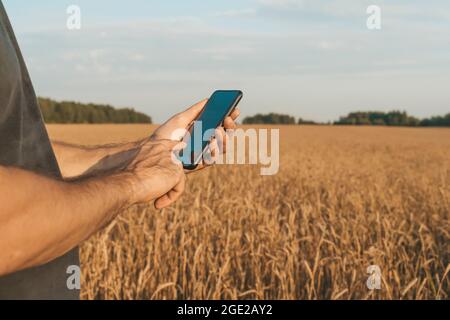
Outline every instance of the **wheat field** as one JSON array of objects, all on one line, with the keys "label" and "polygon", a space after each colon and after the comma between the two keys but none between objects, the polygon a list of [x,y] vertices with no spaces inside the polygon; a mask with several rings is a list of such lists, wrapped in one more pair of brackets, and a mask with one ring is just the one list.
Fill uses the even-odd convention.
[{"label": "wheat field", "polygon": [[[81,246],[83,299],[449,299],[450,267],[449,263],[450,129],[365,127],[287,126],[280,129],[280,170],[276,176],[260,176],[258,166],[217,166],[189,176],[187,189],[182,199],[170,208],[157,212],[151,205],[132,208],[122,214],[110,225]],[[155,127],[145,125],[49,125],[50,137],[69,142],[95,144],[133,140],[148,135]],[[369,290],[366,284],[368,278],[367,267],[378,264],[381,272],[381,290]]]}]

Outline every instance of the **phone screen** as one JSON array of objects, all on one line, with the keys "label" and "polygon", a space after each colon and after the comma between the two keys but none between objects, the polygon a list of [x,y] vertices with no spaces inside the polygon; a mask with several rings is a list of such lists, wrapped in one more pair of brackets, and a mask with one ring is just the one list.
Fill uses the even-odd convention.
[{"label": "phone screen", "polygon": [[218,90],[220,91],[215,91],[208,101],[199,117],[195,121],[193,126],[189,129],[189,133],[183,141],[186,142],[187,145],[180,155],[184,166],[187,169],[194,169],[197,165],[204,151],[213,135],[215,129],[221,125],[226,116],[230,114],[239,102],[242,97],[242,92],[238,90]]}]

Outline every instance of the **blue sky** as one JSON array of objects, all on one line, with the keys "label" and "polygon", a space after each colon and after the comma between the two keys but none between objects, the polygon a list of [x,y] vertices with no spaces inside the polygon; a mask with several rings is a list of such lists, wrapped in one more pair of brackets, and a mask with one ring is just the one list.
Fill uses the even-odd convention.
[{"label": "blue sky", "polygon": [[[134,107],[151,115],[158,122],[209,94],[215,89],[242,89],[245,95],[241,108],[243,115],[275,111],[327,122],[354,110],[380,110],[401,109],[420,117],[450,112],[450,2],[446,0],[413,1],[395,0],[378,1],[354,0],[281,0],[173,1],[61,0],[3,0],[17,35],[38,95],[56,98]],[[381,30],[368,30],[366,26],[367,8],[371,3],[381,7]],[[74,4],[81,8],[82,30],[66,29],[67,7]]]}]

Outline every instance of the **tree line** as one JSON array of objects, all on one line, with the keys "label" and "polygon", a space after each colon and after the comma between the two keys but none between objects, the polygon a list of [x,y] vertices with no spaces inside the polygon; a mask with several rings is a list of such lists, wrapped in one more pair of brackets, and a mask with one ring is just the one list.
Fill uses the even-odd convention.
[{"label": "tree line", "polygon": [[450,126],[450,113],[443,116],[437,116],[429,118],[421,119],[408,115],[405,111],[391,111],[389,112],[353,112],[344,117],[341,117],[340,120],[335,122],[336,125],[374,125],[397,126],[410,126],[414,127],[419,126],[433,126],[440,127],[445,126]]},{"label": "tree line", "polygon": [[295,124],[296,122],[295,118],[292,116],[287,115],[283,114],[274,113],[270,113],[268,114],[257,114],[253,116],[244,118],[243,120],[243,124]]},{"label": "tree line", "polygon": [[[109,105],[97,104],[90,103],[86,104],[70,101],[57,101],[47,98],[37,98],[44,118],[46,123],[147,123],[152,123],[152,118],[144,113],[136,111],[132,108],[115,108]],[[336,121],[332,123],[321,123],[301,118],[297,119],[291,115],[277,113],[259,114],[242,119],[244,124],[283,124],[290,125],[295,124],[322,125],[326,124],[343,125],[366,125],[428,127],[450,127],[450,113],[443,116],[437,116],[421,119],[409,115],[404,111],[391,111],[387,112],[371,111],[363,112],[352,112]]]},{"label": "tree line", "polygon": [[393,126],[430,127],[450,127],[450,113],[443,116],[437,116],[421,119],[408,115],[405,111],[391,111],[389,112],[369,111],[367,112],[352,112],[345,116],[340,117],[340,119],[332,123],[322,123],[300,118],[296,121],[296,119],[289,115],[273,113],[265,114],[258,114],[244,118],[243,123],[246,124],[296,124],[323,125],[327,124],[342,125],[370,125]]},{"label": "tree line", "polygon": [[131,108],[122,108],[118,109],[108,105],[96,104],[90,103],[86,104],[69,101],[61,101],[61,102],[46,98],[38,98],[38,102],[40,106],[44,119],[46,123],[87,123],[91,124],[98,123],[152,123],[151,117],[143,113],[136,111]]}]

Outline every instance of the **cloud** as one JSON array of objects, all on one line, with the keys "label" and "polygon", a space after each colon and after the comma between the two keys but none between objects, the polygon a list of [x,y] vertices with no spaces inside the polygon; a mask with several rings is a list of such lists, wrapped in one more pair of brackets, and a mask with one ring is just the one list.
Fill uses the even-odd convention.
[{"label": "cloud", "polygon": [[257,10],[254,8],[245,8],[245,9],[225,10],[227,11],[217,12],[212,14],[211,16],[217,18],[223,17],[227,18],[246,17],[253,17],[257,14]]},{"label": "cloud", "polygon": [[258,2],[262,5],[268,7],[278,9],[283,9],[287,10],[294,9],[299,9],[304,8],[305,2],[304,0],[259,0]]},{"label": "cloud", "polygon": [[309,0],[259,0],[260,6],[260,11],[269,14],[271,11],[277,14],[284,12],[287,16],[312,15],[317,18],[321,16],[326,17],[353,17],[357,15],[364,15],[366,6],[364,4],[365,0],[329,0],[325,1]]},{"label": "cloud", "polygon": [[[386,0],[381,0],[374,2],[371,0],[329,0],[325,1],[311,0],[258,0],[259,7],[255,11],[262,16],[283,19],[306,19],[311,23],[311,18],[317,22],[325,19],[346,19],[349,21],[358,21],[365,20],[367,7],[374,4],[380,6],[383,18],[390,22],[401,23],[405,25],[427,22],[427,23],[450,22],[450,8],[448,2],[440,0],[430,0],[426,2],[418,1]],[[332,23],[334,20],[327,20]]]},{"label": "cloud", "polygon": [[131,53],[129,56],[129,60],[131,61],[138,62],[142,62],[146,60],[146,56],[144,54],[140,53]]},{"label": "cloud", "polygon": [[247,45],[243,44],[230,44],[227,46],[220,45],[218,46],[209,46],[200,48],[196,48],[191,51],[197,53],[206,58],[210,57],[215,60],[223,60],[221,61],[229,60],[232,58],[247,57],[255,52],[255,49]]}]

